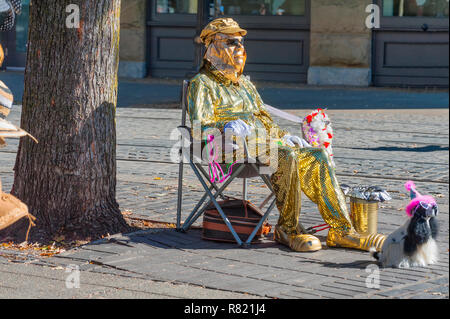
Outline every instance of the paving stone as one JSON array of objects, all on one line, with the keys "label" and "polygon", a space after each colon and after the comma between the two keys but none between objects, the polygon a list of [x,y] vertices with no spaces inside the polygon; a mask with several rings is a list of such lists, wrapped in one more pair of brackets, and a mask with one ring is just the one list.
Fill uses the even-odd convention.
[{"label": "paving stone", "polygon": [[216,285],[222,281],[226,280],[230,280],[230,276],[214,272],[200,271],[196,269],[186,268],[180,268],[180,270],[176,272],[163,272],[152,275],[159,280],[163,279],[173,281],[193,284],[217,289]]},{"label": "paving stone", "polygon": [[427,290],[428,293],[441,293],[443,295],[449,296],[449,288],[448,284],[446,285],[444,285],[440,284],[442,285],[437,285]]},{"label": "paving stone", "polygon": [[[421,193],[435,195],[441,211],[439,217],[441,227],[438,242],[441,259],[438,264],[425,268],[397,269],[380,269],[380,289],[368,289],[365,282],[367,275],[365,268],[375,262],[367,252],[345,249],[323,247],[321,251],[310,254],[292,252],[289,248],[274,242],[272,234],[245,250],[236,245],[201,240],[201,230],[193,229],[183,234],[170,229],[157,229],[113,236],[113,241],[102,240],[56,257],[49,258],[48,262],[63,265],[76,264],[91,270],[168,281],[188,282],[213,288],[281,298],[440,298],[448,296],[449,195],[448,110],[434,111],[405,111],[367,110],[363,112],[335,111],[331,113],[336,139],[334,146],[337,176],[340,183],[384,186],[393,197],[391,201],[380,204],[378,230],[387,235],[405,222],[404,208],[409,198],[403,186],[406,180],[413,179]],[[122,209],[151,220],[175,222],[177,208],[178,164],[170,162],[170,149],[174,142],[169,140],[170,131],[179,124],[180,110],[118,109],[117,127],[118,131],[117,164],[117,199]],[[184,219],[203,193],[191,170],[185,165],[182,214]],[[19,140],[10,140],[8,146],[0,150],[3,189],[10,189],[14,178],[13,169]],[[303,196],[300,220],[306,227],[322,224],[322,219],[315,204]],[[268,191],[258,179],[249,179],[249,198],[255,202],[261,201]],[[242,183],[235,183],[230,186],[228,193],[238,196],[242,190]],[[278,120],[281,126],[294,132],[300,128],[283,120]],[[20,120],[19,108],[12,112],[9,118],[17,124]],[[275,208],[268,221],[274,226],[277,222],[278,212]],[[321,241],[325,243],[327,231],[317,233]],[[291,110],[292,114],[303,115],[305,110]],[[110,265],[89,264],[90,260]],[[194,223],[201,226],[202,217]]]},{"label": "paving stone", "polygon": [[407,295],[409,296],[404,296],[404,298],[411,299],[441,299],[442,297],[441,295],[437,295],[428,293],[417,293],[419,294]]},{"label": "paving stone", "polygon": [[285,288],[285,285],[280,284],[276,283],[271,283],[262,281],[254,280],[249,281],[248,277],[245,281],[238,281],[236,284],[241,288],[238,290],[234,290],[234,285],[230,282],[224,282],[224,286],[222,286],[222,290],[229,286],[232,291],[241,292],[247,292],[251,294],[266,297],[273,297],[277,296],[279,291]]},{"label": "paving stone", "polygon": [[292,298],[305,299],[315,299],[324,298],[320,294],[316,292],[312,289],[308,290],[309,289],[300,289],[302,290],[296,289],[292,289],[288,290],[284,290],[277,295],[281,298],[294,299]]},{"label": "paving stone", "polygon": [[80,250],[82,251],[86,251],[92,254],[98,252],[102,254],[108,255],[117,255],[128,252],[133,251],[137,248],[135,247],[130,247],[114,244],[98,244],[96,245],[88,245],[82,246]]},{"label": "paving stone", "polygon": [[248,265],[241,263],[231,263],[224,267],[223,271],[227,273],[236,274],[247,277],[250,276],[254,277],[260,274],[268,273],[266,272],[268,271],[267,267],[264,267],[256,265]]},{"label": "paving stone", "polygon": [[352,295],[353,295],[370,292],[371,288],[364,287],[359,285],[350,284],[347,282],[341,282],[336,281],[332,282],[328,282],[323,284],[322,286],[325,287],[341,288],[344,291],[348,291],[352,293]]},{"label": "paving stone", "polygon": [[258,274],[251,275],[251,277],[262,280],[278,282],[293,285],[301,285],[305,282],[311,280],[317,279],[317,275],[312,275],[306,274],[300,271],[286,270],[282,270],[270,268],[266,268],[266,272]]},{"label": "paving stone", "polygon": [[392,275],[386,276],[385,274],[381,273],[380,274],[380,281],[388,281],[397,283],[402,284],[408,284],[417,282],[417,281],[423,279],[419,277],[408,276],[396,275]]},{"label": "paving stone", "polygon": [[99,262],[105,258],[109,257],[113,254],[108,253],[104,253],[99,251],[93,251],[89,250],[79,249],[76,253],[72,253],[62,254],[58,257],[64,258],[64,257],[75,260],[84,261],[97,261]]},{"label": "paving stone", "polygon": [[301,290],[293,289],[292,292],[302,293],[303,294],[308,293],[313,294],[319,296],[319,298],[334,299],[348,299],[352,297],[352,295],[344,294],[340,294],[338,290],[325,290],[313,289],[312,291],[308,291],[303,289]]},{"label": "paving stone", "polygon": [[430,289],[430,288],[434,288],[436,285],[431,283],[425,282],[427,283],[420,283],[412,285],[408,285],[403,288],[404,290],[415,291],[424,291]]},{"label": "paving stone", "polygon": [[393,290],[389,290],[378,292],[377,294],[384,297],[398,297],[410,293],[410,291],[409,290],[401,289],[391,289]]},{"label": "paving stone", "polygon": [[191,269],[189,269],[184,272],[179,273],[173,278],[177,278],[179,281],[194,284],[212,288],[221,289],[217,286],[221,286],[222,289],[229,290],[238,291],[232,289],[233,287],[228,286],[224,287],[224,282],[239,282],[244,278],[219,273],[211,271],[198,271]]},{"label": "paving stone", "polygon": [[[350,284],[360,286],[366,286],[366,276],[363,277],[359,276],[355,276],[357,277],[349,278],[351,277],[344,279],[346,280],[337,280],[340,282],[347,282]],[[380,289],[392,288],[393,287],[402,284],[395,281],[381,280],[380,281],[379,283]]]},{"label": "paving stone", "polygon": [[198,254],[194,254],[189,252],[186,252],[186,253],[182,255],[178,263],[183,265],[186,266],[200,265],[211,260],[211,257]]},{"label": "paving stone", "polygon": [[432,280],[427,281],[430,283],[433,283],[437,285],[443,285],[447,284],[448,286],[449,282],[449,277],[439,277],[441,278],[437,278]]}]

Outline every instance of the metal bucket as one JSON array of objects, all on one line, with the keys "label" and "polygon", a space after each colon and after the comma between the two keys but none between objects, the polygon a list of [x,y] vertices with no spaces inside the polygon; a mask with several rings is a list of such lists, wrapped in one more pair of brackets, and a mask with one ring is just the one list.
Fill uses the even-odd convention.
[{"label": "metal bucket", "polygon": [[350,197],[350,217],[353,225],[355,229],[358,233],[366,235],[369,234],[377,234],[378,213],[379,201],[369,201],[361,199]]}]

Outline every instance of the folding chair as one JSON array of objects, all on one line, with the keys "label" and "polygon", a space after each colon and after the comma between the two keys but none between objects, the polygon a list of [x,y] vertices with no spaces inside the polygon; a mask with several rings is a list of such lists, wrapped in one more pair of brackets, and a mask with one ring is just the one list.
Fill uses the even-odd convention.
[{"label": "folding chair", "polygon": [[[186,232],[205,211],[211,202],[214,205],[239,246],[248,247],[259,230],[273,209],[276,203],[275,194],[270,180],[270,176],[265,174],[260,173],[261,164],[257,163],[240,163],[235,165],[231,174],[228,178],[220,187],[214,183],[211,182],[206,171],[203,167],[201,162],[194,162],[194,158],[192,154],[192,146],[195,142],[192,137],[190,127],[186,126],[187,106],[187,93],[189,82],[185,80],[182,87],[181,105],[182,113],[181,125],[177,129],[183,129],[190,134],[188,137],[181,135],[180,140],[183,146],[182,138],[188,138],[191,146],[189,157],[189,165],[200,182],[205,192],[182,225],[181,223],[183,188],[183,177],[184,161],[183,150],[180,146],[179,156],[180,156],[178,183],[177,216],[176,227],[177,231]],[[243,179],[243,199],[247,201],[248,195],[247,189],[248,185],[248,178],[260,177],[271,192],[258,207],[262,209],[270,202],[267,210],[245,242],[238,235],[216,199],[220,197],[223,199],[228,198],[223,193],[228,186],[237,178]],[[269,111],[273,111],[278,117],[282,113],[284,118],[301,122],[301,119],[267,105]],[[309,229],[305,229],[299,222],[299,226],[303,232],[307,233]],[[246,148],[245,149],[246,154],[248,154]]]}]

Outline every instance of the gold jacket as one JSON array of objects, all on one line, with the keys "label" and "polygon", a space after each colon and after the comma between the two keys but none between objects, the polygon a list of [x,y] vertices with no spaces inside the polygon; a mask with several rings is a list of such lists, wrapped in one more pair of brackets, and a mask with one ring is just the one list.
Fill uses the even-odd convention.
[{"label": "gold jacket", "polygon": [[[199,74],[191,80],[187,98],[188,109],[192,125],[196,121],[200,122],[203,130],[210,128],[217,128],[222,133],[226,123],[239,119],[244,121],[254,129],[264,129],[267,137],[277,140],[278,145],[276,154],[277,164],[276,171],[272,174],[271,179],[276,196],[277,207],[280,213],[279,224],[286,233],[294,235],[298,233],[298,220],[301,208],[301,195],[302,191],[317,205],[324,221],[340,233],[347,233],[351,227],[351,224],[346,206],[345,199],[340,189],[329,155],[322,148],[303,148],[287,146],[281,138],[288,133],[279,128],[265,109],[261,98],[256,89],[247,77],[241,76],[238,83],[234,84],[225,78],[216,70],[206,63]],[[202,136],[197,136],[193,130],[194,139],[200,140]],[[257,145],[264,141],[258,140]],[[251,152],[249,156],[255,156]]]},{"label": "gold jacket", "polygon": [[[261,98],[255,87],[246,76],[241,76],[238,83],[234,84],[223,76],[216,69],[215,71],[207,62],[200,72],[190,82],[187,100],[188,110],[192,124],[196,121],[200,122],[203,130],[210,128],[218,128],[223,134],[223,128],[228,122],[239,119],[243,120],[254,129],[264,129],[269,136],[274,139],[280,139],[287,133],[279,128],[273,121],[270,115],[265,109]],[[200,136],[194,136],[197,140]]]}]

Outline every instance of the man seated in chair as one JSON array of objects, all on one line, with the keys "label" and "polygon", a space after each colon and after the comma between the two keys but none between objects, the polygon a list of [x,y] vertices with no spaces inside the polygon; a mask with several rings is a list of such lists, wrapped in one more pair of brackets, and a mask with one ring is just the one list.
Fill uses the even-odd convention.
[{"label": "man seated in chair", "polygon": [[301,207],[301,196],[302,190],[316,205],[325,222],[331,226],[326,240],[327,246],[353,248],[367,251],[371,246],[379,250],[386,236],[380,234],[362,235],[356,232],[352,226],[347,209],[345,198],[340,188],[333,169],[329,155],[322,149],[309,147],[308,143],[297,136],[293,136],[279,128],[265,109],[261,98],[253,84],[242,74],[246,60],[246,54],[243,44],[243,37],[247,34],[232,18],[219,18],[209,23],[201,33],[200,38],[207,48],[200,72],[190,82],[187,99],[187,103],[191,122],[200,122],[203,129],[214,128],[223,132],[229,128],[235,136],[249,136],[254,130],[265,129],[273,138],[278,139],[277,167],[271,178],[276,197],[276,202],[280,216],[274,231],[274,239],[296,251],[306,252],[321,250],[321,242],[316,236],[302,233],[298,224]]}]

